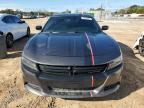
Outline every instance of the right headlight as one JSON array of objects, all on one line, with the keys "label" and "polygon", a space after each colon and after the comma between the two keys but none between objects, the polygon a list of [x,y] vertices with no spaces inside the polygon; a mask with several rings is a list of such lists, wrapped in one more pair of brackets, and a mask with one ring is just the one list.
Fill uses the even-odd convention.
[{"label": "right headlight", "polygon": [[37,70],[37,68],[36,63],[35,63],[28,59],[24,57],[22,57],[22,64],[23,64],[31,69],[35,70],[36,72]]},{"label": "right headlight", "polygon": [[109,63],[108,70],[112,69],[116,67],[121,64],[122,64],[123,61],[122,54],[120,54],[122,55],[117,58],[113,60]]}]

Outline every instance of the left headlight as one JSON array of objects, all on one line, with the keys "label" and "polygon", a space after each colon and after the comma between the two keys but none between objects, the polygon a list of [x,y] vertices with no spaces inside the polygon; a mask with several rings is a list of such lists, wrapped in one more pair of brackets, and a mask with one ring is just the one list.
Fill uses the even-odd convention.
[{"label": "left headlight", "polygon": [[109,63],[108,70],[112,69],[123,63],[123,59],[122,55],[117,58],[113,60]]},{"label": "left headlight", "polygon": [[35,70],[36,71],[37,71],[37,67],[36,63],[35,63],[30,60],[26,58],[22,57],[22,61],[21,59],[22,63],[23,64],[31,69]]}]

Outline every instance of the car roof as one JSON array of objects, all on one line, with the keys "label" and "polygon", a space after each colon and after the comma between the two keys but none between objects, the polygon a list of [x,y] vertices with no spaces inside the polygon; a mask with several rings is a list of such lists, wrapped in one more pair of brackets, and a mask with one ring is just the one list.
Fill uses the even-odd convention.
[{"label": "car roof", "polygon": [[75,16],[80,17],[86,17],[93,18],[91,15],[87,14],[58,14],[51,16],[54,17],[75,17],[73,16],[77,17]]}]

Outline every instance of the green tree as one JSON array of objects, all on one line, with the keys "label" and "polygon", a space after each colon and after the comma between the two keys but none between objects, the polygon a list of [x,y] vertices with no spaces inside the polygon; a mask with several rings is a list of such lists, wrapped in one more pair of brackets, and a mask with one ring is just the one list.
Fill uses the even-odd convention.
[{"label": "green tree", "polygon": [[118,14],[130,14],[135,13],[140,14],[144,14],[144,6],[133,5],[128,8],[124,9],[120,9],[118,12]]}]

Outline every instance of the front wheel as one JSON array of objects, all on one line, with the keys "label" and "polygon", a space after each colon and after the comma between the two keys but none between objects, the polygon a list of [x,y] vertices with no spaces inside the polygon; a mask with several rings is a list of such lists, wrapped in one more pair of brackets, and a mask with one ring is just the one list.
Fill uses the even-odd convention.
[{"label": "front wheel", "polygon": [[9,33],[6,37],[6,42],[7,48],[12,48],[13,44],[13,36],[10,34]]}]

